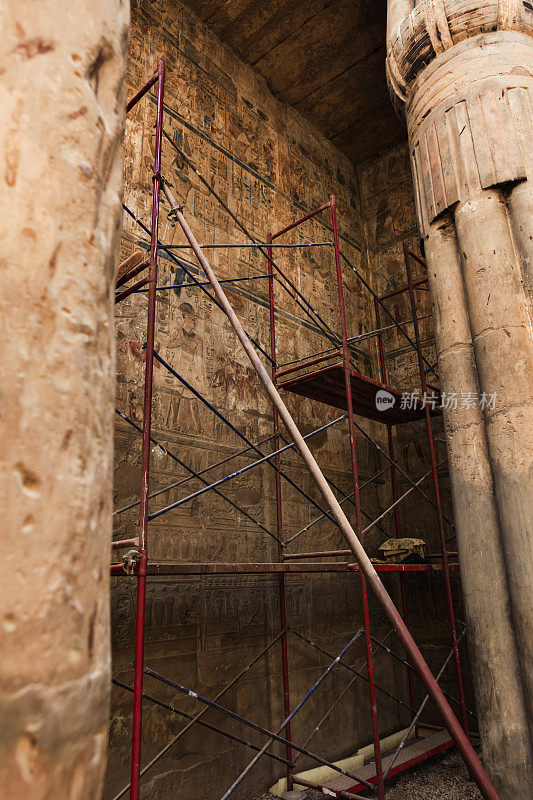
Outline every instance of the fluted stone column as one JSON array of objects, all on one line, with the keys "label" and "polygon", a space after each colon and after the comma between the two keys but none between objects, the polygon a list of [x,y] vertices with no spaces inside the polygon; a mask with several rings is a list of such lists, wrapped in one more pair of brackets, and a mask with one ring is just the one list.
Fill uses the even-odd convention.
[{"label": "fluted stone column", "polygon": [[101,794],[106,756],[110,668],[109,603],[114,376],[113,288],[122,185],[121,146],[125,101],[123,76],[129,15],[127,0],[7,0],[2,7],[2,48],[0,56],[0,231],[0,315],[3,327],[0,402],[0,482],[2,486],[2,564],[0,586],[0,795],[15,800],[97,800]]},{"label": "fluted stone column", "polygon": [[425,238],[429,277],[435,311],[441,385],[445,392],[475,392],[496,398],[482,409],[450,409],[445,415],[462,576],[484,756],[492,776],[504,799],[533,798],[533,773],[531,749],[533,714],[533,376],[532,281],[533,219],[531,215],[533,175],[533,6],[520,0],[389,0],[387,73],[394,100],[406,114],[420,233]]}]

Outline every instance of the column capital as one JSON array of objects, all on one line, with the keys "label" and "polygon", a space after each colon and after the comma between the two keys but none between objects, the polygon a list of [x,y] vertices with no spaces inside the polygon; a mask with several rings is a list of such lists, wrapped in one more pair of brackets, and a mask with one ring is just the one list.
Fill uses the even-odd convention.
[{"label": "column capital", "polygon": [[478,36],[499,31],[516,31],[533,37],[533,2],[529,0],[388,0],[387,45],[387,76],[394,103],[400,109],[408,99],[410,90],[420,73],[438,56],[460,43]]},{"label": "column capital", "polygon": [[425,236],[434,220],[457,203],[479,197],[483,190],[505,186],[509,188],[520,182],[533,179],[533,152],[531,146],[531,131],[533,127],[533,37],[516,31],[499,31],[465,39],[437,56],[412,82],[405,106],[420,234]]}]

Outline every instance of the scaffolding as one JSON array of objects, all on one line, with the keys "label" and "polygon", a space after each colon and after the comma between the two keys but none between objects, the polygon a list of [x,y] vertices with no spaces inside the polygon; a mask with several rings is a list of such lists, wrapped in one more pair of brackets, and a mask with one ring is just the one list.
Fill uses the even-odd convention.
[{"label": "scaffolding", "polygon": [[[125,204],[123,209],[150,240],[149,258],[134,266],[117,281],[116,304],[139,292],[148,293],[143,415],[142,427],[121,410],[116,414],[143,437],[140,499],[117,510],[115,514],[139,507],[139,537],[113,541],[112,549],[125,552],[121,560],[111,565],[111,575],[134,578],[137,586],[134,677],[133,687],[114,679],[114,685],[133,694],[132,750],[130,782],[113,798],[139,799],[141,778],[197,723],[256,753],[220,800],[228,799],[263,756],[285,767],[288,790],[295,785],[312,787],[339,797],[358,797],[361,791],[377,792],[379,800],[385,799],[385,780],[457,744],[485,798],[498,799],[468,739],[468,718],[475,718],[465,703],[458,644],[466,632],[457,633],[450,575],[459,565],[450,561],[448,543],[454,538],[454,525],[443,512],[438,475],[439,461],[432,426],[439,391],[426,377],[436,371],[423,355],[416,291],[423,289],[428,277],[413,279],[412,261],[425,268],[425,260],[404,245],[406,285],[380,296],[340,248],[335,197],[258,243],[194,164],[163,129],[165,66],[161,60],[155,74],[126,105],[128,112],[156,86],[156,115],[151,222],[149,229]],[[151,576],[218,575],[277,575],[280,613],[278,634],[212,699],[146,666],[144,655],[146,582]],[[184,286],[195,287],[226,314],[274,404],[272,434],[255,443],[156,351],[155,342],[157,292],[178,291]],[[212,491],[277,543],[278,560],[271,563],[160,563],[148,560],[148,523]],[[161,171],[163,138],[178,152],[209,192],[265,259],[265,273],[217,282],[203,250],[247,245],[198,245]],[[154,361],[183,386],[243,442],[242,450],[197,471],[151,435]],[[329,574],[356,573],[361,583],[363,625],[335,655],[287,624],[285,575],[295,574]],[[312,736],[331,714],[351,685],[360,679],[368,684],[374,759],[355,773],[308,749]],[[393,519],[395,538],[403,538],[398,506],[416,491],[435,511],[441,547],[439,563],[371,563],[364,550],[365,534],[382,523],[389,514]],[[451,649],[435,680],[403,623],[408,612],[406,582],[412,573],[433,572],[443,575],[450,632]],[[276,645],[281,648],[284,720],[272,731],[223,705],[223,696]],[[309,247],[328,248],[334,262],[340,334],[323,317],[276,262],[274,252]],[[286,293],[328,344],[328,348],[281,365],[278,361],[276,290]],[[267,349],[244,331],[220,285],[247,280],[267,280],[270,344]],[[276,524],[274,532],[224,493],[223,486],[263,464],[274,472]],[[353,491],[347,493],[324,478],[305,443],[326,430],[344,424],[348,430]],[[293,740],[290,722],[335,668],[343,668],[354,677],[302,745]],[[421,395],[408,404],[388,381],[384,337],[389,330],[397,331],[416,355]],[[140,763],[143,699],[187,720],[183,728],[144,766]],[[418,421],[424,421],[432,469],[416,481],[402,468],[394,453],[393,428]],[[291,696],[288,651],[292,637],[330,659],[327,667],[297,704]],[[373,299],[376,322],[375,330],[349,338],[342,271],[346,270]],[[277,391],[314,400],[343,412],[338,417],[301,437]],[[410,713],[411,723],[395,752],[382,756],[377,697],[381,693]],[[344,535],[351,549],[289,552],[289,546],[322,519],[329,519]],[[378,648],[407,670],[408,698],[399,698],[375,680],[374,648]],[[316,510],[317,516],[294,535],[285,537],[283,489],[286,482]],[[187,476],[151,494],[149,489],[150,459],[152,444],[187,472]],[[404,650],[404,656],[372,634],[368,598],[369,585],[381,603]],[[392,503],[373,520],[362,509],[360,496],[362,489],[388,473]],[[291,243],[277,241],[309,220],[330,214],[333,241]],[[202,710],[192,715],[143,691],[145,674],[202,704]],[[299,451],[327,503],[319,502],[295,481],[282,466],[282,453]],[[367,482],[359,481],[356,431],[369,442],[385,463]],[[184,231],[188,245],[166,245],[158,240],[160,196],[170,204],[169,217]],[[364,375],[353,363],[358,342],[376,337],[380,380]],[[211,708],[268,738],[261,747],[202,718]],[[295,775],[295,761],[302,755],[333,770],[338,777],[322,785]],[[448,730],[425,724],[431,735],[417,736],[414,746],[409,744],[412,731],[422,731],[421,715],[430,696],[436,703]],[[157,286],[159,250],[181,269],[184,277],[180,284]],[[193,480],[200,481],[201,487],[158,509],[149,510],[149,500]],[[395,608],[377,574],[398,573],[402,614]],[[357,421],[358,416],[386,425],[387,448],[381,447]],[[409,297],[410,319],[398,322],[386,302],[399,294]],[[346,652],[360,638],[365,644],[365,667],[358,670],[344,659]],[[455,663],[456,696],[441,692],[438,682],[451,659]],[[211,479],[208,472],[243,455],[254,460],[216,480]],[[190,247],[207,277],[200,281],[188,263],[175,252]],[[415,704],[414,678],[419,675],[428,693],[418,710]],[[340,507],[349,505],[354,511],[355,533]],[[284,757],[268,751],[274,741],[284,745]],[[460,725],[448,706],[447,699],[458,708]],[[410,485],[400,496],[399,475]],[[380,392],[389,398],[384,407],[377,407]],[[421,486],[430,479],[432,495]],[[258,354],[270,364],[269,376]],[[282,434],[281,422],[290,435]]]}]

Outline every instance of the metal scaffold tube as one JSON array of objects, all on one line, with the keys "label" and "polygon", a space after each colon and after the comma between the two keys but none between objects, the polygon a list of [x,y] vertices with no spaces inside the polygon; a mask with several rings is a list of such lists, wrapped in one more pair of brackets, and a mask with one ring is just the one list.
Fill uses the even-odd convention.
[{"label": "metal scaffold tube", "polygon": [[275,734],[273,734],[256,755],[221,798],[221,800],[227,800],[258,761],[267,751],[282,731],[286,729],[290,722],[321,684],[338,663],[340,663],[342,657],[359,636],[361,632],[357,632],[351,639],[338,655],[334,659],[309,690],[285,719],[279,727]]},{"label": "metal scaffold tube", "polygon": [[[204,487],[173,503],[150,514],[148,518],[150,521],[202,495],[211,490],[215,490],[219,486],[235,478],[240,476],[261,465],[273,458],[277,458],[282,453],[295,448],[295,443],[290,443],[273,452],[225,476],[210,484],[206,484]],[[318,434],[328,429],[345,418],[345,414],[329,423],[307,434],[304,438],[309,439]],[[279,538],[271,534],[272,537],[279,541]]]},{"label": "metal scaffold tube", "polygon": [[[359,425],[354,421],[355,426],[363,435],[368,441],[372,443],[377,450],[388,460],[392,467],[399,471],[402,475],[411,485],[433,508],[437,509],[436,503],[418,486],[418,482],[413,479],[400,467],[399,463],[389,456],[373,438]],[[455,529],[454,524],[442,513],[442,519],[453,529]]]},{"label": "metal scaffold tube", "polygon": [[[140,776],[145,775],[190,729],[195,723],[199,722],[209,709],[209,706],[205,706],[202,710],[193,716],[184,728],[180,731],[153,757],[149,763],[144,766],[140,772]],[[241,678],[245,676],[256,663],[278,642],[281,637],[282,633],[277,634],[237,675],[216,694],[215,701],[221,699]],[[131,784],[127,784],[119,793],[114,796],[113,800],[120,800],[130,788]]]},{"label": "metal scaffold tube", "polygon": [[[343,252],[340,252],[341,257],[344,261],[358,278],[374,299],[384,311],[388,317],[392,320],[394,326],[416,351],[416,344],[403,329],[402,324],[395,319],[392,313],[384,304],[383,299],[376,294],[369,284],[353,264],[349,260]],[[436,376],[438,379],[438,376],[434,369],[425,358],[423,355],[422,359],[430,369]]]},{"label": "metal scaffold tube", "polygon": [[[413,718],[410,725],[406,731],[395,752],[389,761],[385,777],[390,773],[397,759],[405,745],[413,729],[419,720],[429,699],[429,695],[427,694]],[[438,682],[442,676],[449,662],[454,654],[454,648],[452,648],[437,675],[435,680]],[[464,635],[465,631],[464,630],[459,638],[459,642]]]},{"label": "metal scaffold tube", "polygon": [[[290,632],[297,637],[308,644],[319,652],[329,657],[333,657],[332,654],[302,634],[290,628]],[[411,712],[415,711],[414,706],[409,706],[401,700],[382,687],[376,682],[374,687],[382,694],[405,708]],[[343,667],[365,681],[369,683],[369,678],[355,668],[343,661],[339,661],[339,665]]]},{"label": "metal scaffold tube", "polygon": [[[200,479],[206,473],[232,460],[245,455],[250,448],[246,447],[200,470],[196,472],[189,467],[185,466],[185,469],[191,473],[188,476],[172,483],[162,488],[150,493],[149,498],[150,499],[170,491],[190,481],[194,478]],[[140,501],[136,500],[114,511],[113,516],[119,515],[139,505]],[[272,439],[275,435],[271,435],[256,443],[256,447],[266,443]]]},{"label": "metal scaffold tube", "polygon": [[439,711],[451,736],[466,762],[485,800],[499,800],[498,795],[486,773],[465,732],[457,720],[403,620],[365,551],[363,546],[313,456],[263,364],[242,326],[204,254],[198,244],[180,208],[165,185],[166,196],[172,207],[173,212],[207,277],[210,282],[217,300],[225,312],[236,334],[305,463],[354,555],[365,578],[391,623],[412,663]]},{"label": "metal scaffold tube", "polygon": [[[157,286],[155,291],[175,290],[180,291],[184,288],[198,288],[209,285],[209,282],[191,282],[187,283],[176,283],[174,284]],[[264,274],[260,275],[250,276],[221,280],[221,284],[230,284],[255,280],[264,279],[270,277],[269,274]],[[140,288],[136,288],[137,284],[131,289],[137,293],[143,293],[149,291],[148,289]]]},{"label": "metal scaffold tube", "polygon": [[[356,674],[345,686],[332,703],[318,722],[313,728],[307,739],[306,739],[303,746],[307,746],[312,739],[318,732],[340,702],[347,693],[361,677],[366,680],[369,679],[365,676]],[[294,764],[300,758],[300,754],[296,754],[294,758]]]},{"label": "metal scaffold tube", "polygon": [[[288,277],[284,274],[273,260],[271,255],[261,244],[256,242],[255,238],[247,229],[206,179],[201,174],[189,157],[177,145],[164,130],[163,133],[164,137],[195,173],[198,178],[239,228],[267,259],[269,264],[269,269],[277,271],[279,284],[290,296],[293,291],[295,295],[293,298],[297,304],[313,321],[322,334],[332,342],[338,344],[338,337]],[[307,215],[302,219],[309,219],[322,211],[325,205]],[[292,225],[271,237],[272,239],[295,226]],[[167,197],[173,210],[172,201]]]},{"label": "metal scaffold tube", "polygon": [[[153,357],[186,387],[190,391],[228,427],[240,438],[245,442],[261,456],[264,455],[250,440],[243,432],[232,423],[219,411],[181,375],[175,370],[161,357],[157,351],[153,350]],[[333,522],[335,521],[331,514],[327,511],[292,479],[288,474],[276,465],[270,458],[264,461],[279,474],[300,494]]]},{"label": "metal scaffold tube", "polygon": [[[197,720],[198,725],[221,735],[228,739],[244,746],[257,752],[261,749],[256,745],[236,735],[222,729],[206,721]],[[167,710],[190,721],[193,720],[193,715],[187,713],[182,710],[178,709],[171,704],[167,703],[144,692],[143,693],[143,699],[151,703]],[[273,753],[267,751],[265,755],[278,762],[291,767],[293,763],[286,759]],[[133,688],[116,679],[112,679],[112,684],[133,694]]]},{"label": "metal scaffold tube", "polygon": [[[457,637],[449,570],[449,566],[444,527],[444,518],[442,510],[440,492],[437,473],[437,467],[431,420],[428,405],[425,404],[425,416],[428,446],[430,454],[437,520],[440,537],[442,554],[442,565],[445,581],[447,603],[455,666],[457,687],[460,703],[460,708],[464,730],[468,735],[468,724]],[[405,241],[403,245],[404,258],[413,323],[421,389],[425,399],[428,387],[427,385],[421,341],[416,313],[416,301],[414,293],[409,251]]]},{"label": "metal scaffold tube", "polygon": [[[312,527],[325,518],[324,513],[314,519],[291,537],[285,540],[284,544],[287,545],[308,531]],[[360,485],[359,489],[360,491],[379,477],[385,472],[391,468],[387,466],[379,471],[367,481]],[[346,502],[350,501],[356,492],[354,491],[344,497],[339,501],[341,506]]]},{"label": "metal scaffold tube", "polygon": [[[340,254],[335,195],[331,196],[329,204],[332,216],[336,274],[340,316],[341,320],[343,360],[345,383],[346,401],[348,409],[348,424],[355,499],[356,517],[356,536],[362,548],[364,540],[365,531],[372,527],[372,525],[363,531],[362,522],[362,512],[360,498],[358,464],[355,435],[354,416],[354,409],[352,396],[350,364],[342,271]],[[377,783],[379,800],[385,800],[385,794],[383,774],[374,670],[366,576],[362,570],[361,581],[367,666],[369,675],[368,683],[372,725],[372,730]]]},{"label": "metal scaffold tube", "polygon": [[[205,484],[208,482],[200,475],[207,470],[197,472],[187,465],[177,456],[152,436],[150,436],[150,441],[176,463],[190,473],[190,477],[183,480],[189,480],[195,477]],[[269,536],[276,539],[276,536],[250,514],[229,498],[216,490],[214,490],[216,494],[226,501],[247,519]],[[142,433],[142,428],[138,425],[125,414],[117,409],[115,409],[115,413],[119,416],[138,432]],[[140,504],[140,500],[116,511],[116,513],[120,513]],[[158,496],[159,492],[149,493],[149,499],[154,496]],[[271,436],[254,446],[267,442]],[[171,486],[161,491],[167,491]],[[218,465],[214,464],[211,469]]]},{"label": "metal scaffold tube", "polygon": [[[162,675],[148,667],[144,667],[145,674],[167,685],[181,693],[194,698],[206,706],[242,723],[251,728],[270,737],[272,741],[269,741],[268,746],[276,741],[289,746],[293,749],[311,758],[317,762],[332,769],[342,775],[361,783],[369,788],[373,788],[371,783],[355,774],[293,742],[290,742],[278,732],[274,732],[225,707],[218,703],[209,699],[187,687]],[[337,658],[321,676],[317,682],[290,715],[291,719],[311,695],[326,676],[337,663]],[[361,628],[352,638],[346,647],[346,649],[358,639],[363,631]],[[285,720],[280,729],[280,733],[284,728],[287,721]]]},{"label": "metal scaffold tube", "polygon": [[[213,297],[206,287],[206,284],[198,280],[188,267],[183,260],[179,259],[162,243],[158,239],[157,244],[158,249],[166,253],[170,259],[180,267],[189,277],[194,285],[201,289],[217,307],[222,308],[220,304],[215,297]],[[131,210],[127,205],[123,203],[123,208],[126,212],[146,234],[150,235],[150,230]],[[270,357],[257,341],[253,337],[249,337],[250,339],[269,361]]]},{"label": "metal scaffold tube", "polygon": [[[283,632],[281,643],[281,652],[283,691],[283,699],[285,716],[289,717],[291,711],[288,657],[285,576],[282,572],[278,578],[278,590],[280,627]],[[281,463],[279,452],[276,457],[275,491],[277,532],[280,542],[278,549],[278,562],[282,563],[285,544],[283,540],[283,523],[282,488],[280,470]],[[277,361],[275,324],[274,307],[274,276],[272,273],[268,283],[269,293],[269,308],[271,369],[272,381],[276,381]],[[276,409],[273,408],[273,428],[276,448],[279,449],[280,442],[279,417]],[[292,761],[292,749],[290,745],[292,738],[290,719],[285,727],[285,733],[289,744],[286,745],[286,758]],[[293,771],[292,766],[287,766],[286,777],[288,791],[293,789]],[[272,238],[269,234],[267,239],[268,247],[267,254],[270,263],[272,263]]]},{"label": "metal scaffold tube", "polygon": [[[413,666],[381,641],[374,636],[372,636],[373,642],[385,652],[400,663],[402,663],[409,671],[411,675],[415,670]],[[442,690],[447,699],[457,705],[460,705],[460,701],[448,692],[444,690]],[[476,715],[467,707],[465,712],[475,720],[477,719]],[[466,627],[457,639],[459,643],[466,633]]]},{"label": "metal scaffold tube", "polygon": [[[394,465],[395,457],[393,434],[391,425],[387,425],[387,432],[388,454],[391,460],[390,467],[390,481],[392,498],[395,505],[394,513],[395,538],[401,539],[401,526],[398,506],[396,505],[398,498],[398,490],[396,470]],[[380,329],[378,337],[378,348],[381,378],[384,383],[387,383],[387,373],[382,331],[387,329]],[[402,613],[404,621],[407,625],[407,595],[405,579],[404,575],[400,574],[400,590]],[[414,707],[414,687],[412,671],[408,671],[408,685],[410,706]],[[376,323],[379,329],[381,324],[380,317],[380,308],[377,300],[374,300]]]},{"label": "metal scaffold tube", "polygon": [[[146,583],[146,571],[148,556],[147,543],[149,478],[150,467],[153,372],[153,358],[146,358],[145,369],[142,440],[142,468],[139,529],[139,560],[137,581],[136,623],[134,673],[134,691],[132,735],[131,788],[130,795],[131,800],[139,800],[140,790],[143,689]],[[156,291],[158,266],[157,259],[159,212],[159,199],[162,180],[161,175],[161,164],[165,65],[163,61],[159,61],[157,72],[143,89],[128,103],[127,111],[157,82],[157,103],[154,172],[151,219],[148,310],[147,327],[147,344],[148,352],[153,351],[155,339]]]}]

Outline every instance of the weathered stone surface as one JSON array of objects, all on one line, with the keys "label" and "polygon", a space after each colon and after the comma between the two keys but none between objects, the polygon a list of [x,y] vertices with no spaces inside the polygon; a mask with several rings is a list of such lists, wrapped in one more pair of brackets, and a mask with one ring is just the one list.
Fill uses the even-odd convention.
[{"label": "weathered stone surface", "polygon": [[[422,70],[437,56],[464,42],[481,34],[490,34],[495,31],[528,33],[531,29],[532,13],[529,0],[416,0],[389,0],[388,7],[390,14],[387,26],[387,56],[389,73],[396,77],[399,85],[404,88],[411,85]],[[403,102],[407,96],[398,92],[398,98]],[[397,84],[393,83],[391,87],[396,94]]]},{"label": "weathered stone surface", "polygon": [[2,658],[0,670],[0,783],[5,797],[37,800],[99,798],[105,765],[110,672],[108,580],[112,457],[112,411],[114,360],[112,289],[114,281],[122,183],[121,145],[125,95],[123,81],[129,5],[117,0],[74,4],[57,0],[49,3],[13,2],[4,4],[0,94],[2,127],[1,210],[2,241],[0,302],[4,331],[1,401],[3,558],[0,639]]},{"label": "weathered stone surface", "polygon": [[[184,8],[157,1],[133,6],[129,93],[151,73],[159,56],[167,63],[166,130],[259,240],[324,202],[332,191],[337,195],[342,246],[350,261],[370,279],[354,166],[292,109],[274,99],[261,78],[244,65]],[[279,606],[277,580],[230,576],[149,580],[147,599],[147,663],[169,676],[212,697],[278,632]],[[156,342],[161,355],[255,442],[272,434],[271,408],[221,312],[199,290],[188,287],[159,295]],[[220,497],[208,494],[152,522],[148,531],[151,561],[276,561],[278,545]],[[154,436],[197,471],[238,452],[244,444],[156,363],[154,403]],[[250,758],[246,751],[214,734],[194,727],[142,781],[147,797],[189,797],[191,784],[199,794],[212,792],[213,775],[228,786]],[[336,653],[363,621],[358,577],[290,577],[286,579],[289,623]],[[143,343],[145,336],[145,295],[138,295],[121,302],[117,314],[118,365],[117,406],[139,423],[142,418]],[[245,244],[246,239],[217,206],[195,174],[166,143],[162,170],[185,200],[185,214],[200,242]],[[335,331],[339,326],[331,247],[276,253],[277,261]],[[229,706],[269,726],[284,718],[280,652],[276,646],[225,699]],[[128,120],[125,146],[126,202],[146,223],[150,202],[153,105],[147,101]],[[350,720],[347,730],[333,713],[311,744],[330,757],[341,757],[371,740],[367,685],[361,681],[343,699],[343,716]],[[442,580],[436,575],[429,614],[427,580],[414,578],[408,590],[415,635],[437,670],[449,648],[447,632],[440,634]],[[278,360],[282,364],[329,346],[294,302],[276,285]],[[134,582],[119,579],[112,590],[114,667],[116,676],[130,684],[134,628]],[[220,488],[271,531],[275,529],[274,474],[266,466]],[[114,690],[106,797],[111,797],[127,782],[131,717],[131,695]],[[117,508],[136,500],[140,479],[140,442],[137,433],[120,421],[116,433],[115,494]],[[241,321],[266,349],[269,345],[266,281],[225,285]],[[352,490],[347,431],[339,425],[309,441],[328,477],[345,491]],[[350,679],[337,670],[293,722],[294,740],[303,741]],[[293,636],[288,644],[292,700],[300,700],[316,677],[324,660]],[[265,262],[258,250],[243,248],[207,251],[219,278],[265,274]],[[142,763],[146,763],[183,726],[180,719],[146,704]],[[345,274],[350,336],[375,328],[371,300],[348,270]],[[284,536],[291,536],[319,513],[284,483]],[[315,402],[283,396],[305,434],[340,414]],[[343,539],[328,522],[321,522],[293,544],[291,552],[344,547]],[[150,487],[154,490],[186,477],[187,472],[154,446]],[[377,680],[404,699],[408,696],[405,670],[376,650]],[[283,767],[263,759],[247,780],[243,792],[263,791],[283,774]],[[284,238],[284,242],[331,241],[330,219],[325,215]],[[404,437],[399,451],[408,471],[419,474],[427,470],[427,452]],[[400,727],[408,714],[381,695],[378,709],[384,735]],[[146,247],[146,236],[125,216],[121,257]],[[390,503],[390,486],[363,489],[363,507],[370,516]],[[433,550],[437,546],[432,509],[413,497],[418,523]],[[379,470],[379,460],[362,436],[358,436],[359,464],[363,480]],[[300,460],[287,453],[281,462],[299,484],[315,498],[316,491]],[[116,539],[137,535],[137,508],[115,517]],[[356,355],[362,371],[377,377],[375,348],[364,341]],[[150,501],[153,510],[199,488],[192,480]],[[161,253],[159,285],[184,280],[179,268]],[[414,226],[413,211],[398,188],[394,224]],[[147,690],[191,712],[199,709],[148,679]],[[162,215],[161,240],[175,245],[185,241]],[[369,552],[394,533],[388,520],[385,534],[373,530],[367,538]],[[243,456],[205,475],[214,479],[248,462]],[[371,600],[371,617],[378,636],[387,635],[380,610]],[[393,169],[401,165],[402,188],[407,185],[409,164],[403,153]],[[385,444],[383,427],[373,423],[367,429]],[[353,659],[363,667],[363,645],[354,648]],[[387,587],[398,597],[397,580],[388,577]],[[387,215],[379,236],[386,240],[390,220]],[[187,250],[177,252],[197,273]],[[396,354],[403,380],[405,354]],[[379,194],[387,194],[387,185],[380,178]],[[444,685],[455,691],[451,672]]]},{"label": "weathered stone surface", "polygon": [[297,0],[269,0],[259,3],[248,0],[188,0],[187,5],[227,44],[241,57],[263,75],[275,96],[293,105],[355,163],[360,163],[404,138],[402,127],[390,104],[386,85],[384,64],[385,50],[386,5],[374,0],[306,0],[305,4]]},{"label": "weathered stone surface", "polygon": [[[528,770],[529,749],[524,734],[527,727],[511,613],[497,504],[482,410],[477,402],[469,408],[447,408],[445,412],[446,432],[462,582],[479,721],[485,759],[499,784],[517,793],[523,790],[523,776]],[[467,392],[478,398],[479,389],[456,235],[453,224],[442,220],[431,228],[425,245],[429,264],[439,264],[438,274],[430,268],[429,275],[439,351],[439,371],[441,382],[449,394]]]},{"label": "weathered stone surface", "polygon": [[[426,241],[432,291],[437,309],[437,338],[443,390],[452,392],[461,380],[473,392],[477,387],[486,401],[482,414],[448,414],[447,429],[467,614],[471,625],[474,663],[478,665],[477,690],[486,762],[504,798],[533,795],[533,763],[526,723],[532,719],[531,639],[533,578],[533,557],[530,550],[533,449],[531,441],[531,389],[533,385],[530,282],[531,222],[527,212],[530,204],[533,67],[533,13],[529,3],[518,0],[471,0],[457,3],[450,0],[423,0],[414,6],[391,1],[388,49],[388,75],[391,88],[399,103],[405,103],[420,232]],[[513,650],[505,583],[508,587],[521,678],[492,638],[492,625],[499,619],[503,638]],[[500,590],[482,607],[476,574],[480,553],[484,562],[482,573],[496,574]],[[523,694],[525,715],[510,713],[503,722],[499,709],[515,705]],[[479,530],[479,509],[485,506],[487,525]],[[501,577],[502,553],[507,582]]]}]

